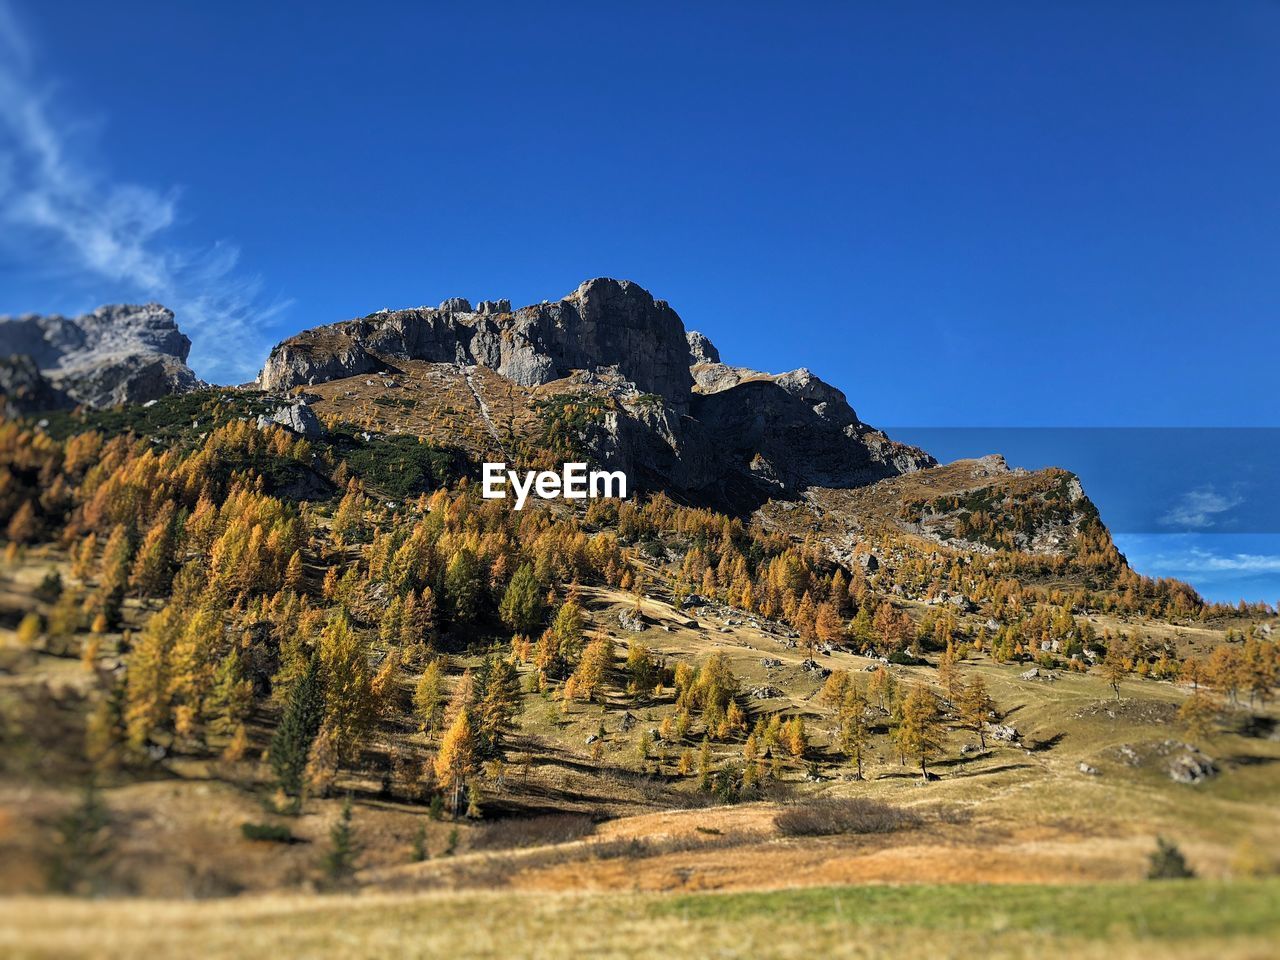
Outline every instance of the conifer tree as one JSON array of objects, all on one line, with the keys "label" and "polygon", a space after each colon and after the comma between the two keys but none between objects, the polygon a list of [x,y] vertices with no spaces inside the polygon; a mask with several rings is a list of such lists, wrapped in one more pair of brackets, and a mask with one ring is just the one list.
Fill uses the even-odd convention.
[{"label": "conifer tree", "polygon": [[815,617],[815,630],[818,640],[823,643],[837,646],[844,642],[844,626],[840,618],[835,605],[829,602],[825,602],[818,605]]},{"label": "conifer tree", "polygon": [[145,536],[136,556],[129,578],[129,585],[143,596],[161,596],[167,593],[172,580],[175,567],[175,511],[172,503],[166,503],[165,508]]},{"label": "conifer tree", "polygon": [[284,576],[284,588],[296,592],[301,592],[304,581],[304,570],[301,551],[295,550],[287,563]]},{"label": "conifer tree", "polygon": [[514,717],[518,708],[520,693],[518,672],[510,661],[487,656],[475,674],[473,682],[474,714],[473,720],[477,759],[488,759],[500,755],[503,740],[515,727]]},{"label": "conifer tree", "polygon": [[362,640],[352,627],[344,611],[340,609],[332,618],[320,637],[317,653],[324,679],[325,705],[325,719],[332,727],[339,755],[345,757],[361,734],[366,730],[375,713],[369,664]]},{"label": "conifer tree", "polygon": [[479,564],[475,555],[470,549],[463,547],[452,555],[446,567],[444,586],[446,596],[449,602],[452,615],[457,622],[468,623],[474,620],[478,614],[481,588]]},{"label": "conifer tree", "polygon": [[309,749],[306,763],[303,774],[303,781],[308,795],[323,798],[328,794],[336,778],[339,762],[336,739],[331,728],[323,723]]},{"label": "conifer tree", "polygon": [[444,737],[434,762],[434,770],[437,782],[444,793],[450,797],[452,811],[456,817],[460,809],[464,785],[473,773],[476,763],[476,742],[469,711],[465,710],[460,710]]},{"label": "conifer tree", "polygon": [[870,743],[871,732],[867,717],[867,712],[870,705],[860,680],[855,678],[846,686],[841,703],[839,716],[841,748],[845,754],[854,760],[857,779],[862,780],[864,754]]},{"label": "conifer tree", "polygon": [[538,581],[532,564],[526,563],[519,566],[507,587],[500,604],[499,612],[504,622],[516,633],[534,633],[542,624],[544,615],[542,586]]},{"label": "conifer tree", "polygon": [[957,696],[960,681],[956,666],[956,656],[952,641],[948,639],[938,664],[938,681],[944,693],[945,700],[948,708],[953,706]]},{"label": "conifer tree", "polygon": [[443,657],[437,657],[431,661],[421,675],[415,687],[414,703],[420,728],[430,735],[434,735],[439,728],[444,702],[444,679],[445,661]]},{"label": "conifer tree", "polygon": [[1120,699],[1120,691],[1121,685],[1129,671],[1126,653],[1121,638],[1116,637],[1107,647],[1103,662],[1103,672],[1106,680],[1113,690],[1116,700]]},{"label": "conifer tree", "polygon": [[974,674],[962,689],[959,699],[960,718],[963,724],[979,735],[981,750],[986,751],[985,734],[986,724],[991,713],[994,709],[994,704],[987,692],[985,682],[980,674]]},{"label": "conifer tree", "polygon": [[271,766],[284,792],[295,799],[295,810],[302,794],[304,774],[311,746],[319,731],[325,715],[325,702],[323,680],[318,659],[313,657],[302,676],[294,686],[280,723],[271,742],[269,754]]},{"label": "conifer tree", "polygon": [[1219,715],[1218,708],[1203,690],[1197,689],[1179,706],[1178,719],[1193,738],[1201,739],[1211,734]]},{"label": "conifer tree", "polygon": [[28,500],[23,502],[10,518],[6,530],[6,538],[13,543],[32,543],[36,541],[40,532],[40,524],[32,501]]},{"label": "conifer tree", "polygon": [[352,820],[352,799],[348,796],[344,801],[339,818],[330,831],[330,848],[324,860],[325,872],[333,882],[341,882],[350,876],[354,868],[354,862],[358,852],[351,824]]},{"label": "conifer tree", "polygon": [[243,664],[238,650],[234,645],[218,666],[206,704],[206,719],[214,733],[220,735],[230,735],[243,725],[252,705],[253,691],[252,683],[244,674]]},{"label": "conifer tree", "polygon": [[901,716],[895,732],[902,755],[918,761],[923,780],[928,780],[927,761],[940,750],[940,726],[937,703],[932,693],[925,686],[917,684],[911,690],[902,704]]}]

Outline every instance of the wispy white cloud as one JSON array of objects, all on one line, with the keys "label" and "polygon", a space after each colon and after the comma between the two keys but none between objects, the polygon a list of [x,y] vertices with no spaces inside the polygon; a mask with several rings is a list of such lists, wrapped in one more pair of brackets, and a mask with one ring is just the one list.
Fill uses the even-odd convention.
[{"label": "wispy white cloud", "polygon": [[1211,486],[1208,486],[1186,492],[1177,503],[1159,521],[1164,526],[1196,530],[1204,530],[1212,527],[1220,521],[1221,515],[1245,502],[1242,496],[1222,494]]},{"label": "wispy white cloud", "polygon": [[199,249],[187,249],[172,240],[169,232],[178,220],[179,191],[112,180],[101,172],[77,147],[76,124],[57,114],[49,86],[36,77],[34,48],[6,0],[0,0],[0,222],[14,256],[25,249],[38,252],[31,268],[48,271],[52,265],[105,284],[113,296],[157,300],[174,309],[179,325],[193,338],[192,365],[203,377],[220,383],[252,378],[268,346],[261,330],[290,305],[287,300],[263,298],[261,279],[239,270],[239,247],[223,240]]},{"label": "wispy white cloud", "polygon": [[1280,573],[1280,555],[1273,555],[1242,553],[1220,554],[1198,549],[1192,549],[1183,555],[1173,558],[1157,557],[1165,565],[1189,572]]}]

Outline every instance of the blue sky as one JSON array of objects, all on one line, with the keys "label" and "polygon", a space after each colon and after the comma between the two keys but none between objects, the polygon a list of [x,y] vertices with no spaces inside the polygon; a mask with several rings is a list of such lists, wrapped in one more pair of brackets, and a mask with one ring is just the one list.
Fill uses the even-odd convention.
[{"label": "blue sky", "polygon": [[194,339],[197,372],[224,382],[252,376],[272,341],[311,325],[457,295],[531,302],[563,295],[589,276],[637,279],[714,339],[728,361],[775,371],[805,365],[843,389],[864,419],[884,426],[1274,426],[1280,333],[1280,4],[1270,2],[695,4],[214,4],[0,0],[0,312],[79,310],[104,302],[153,298],[171,304]]}]

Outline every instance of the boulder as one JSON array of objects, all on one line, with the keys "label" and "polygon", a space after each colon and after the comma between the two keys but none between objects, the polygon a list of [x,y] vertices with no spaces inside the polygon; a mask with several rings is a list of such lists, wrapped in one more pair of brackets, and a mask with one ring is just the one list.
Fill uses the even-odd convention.
[{"label": "boulder", "polygon": [[810,658],[807,658],[800,663],[801,670],[808,672],[814,673],[824,678],[830,675],[831,670],[823,666]]},{"label": "boulder", "polygon": [[258,426],[263,427],[273,424],[281,426],[310,440],[325,435],[325,429],[314,412],[306,402],[280,406],[269,413],[258,418]]},{"label": "boulder", "polygon": [[1199,783],[1214,776],[1219,772],[1214,761],[1194,747],[1186,746],[1181,752],[1174,755],[1170,761],[1167,769],[1168,775],[1175,782],[1187,784]]},{"label": "boulder", "polygon": [[637,633],[644,631],[647,627],[647,623],[643,615],[630,609],[627,609],[620,612],[618,616],[618,620],[621,627],[626,630]]},{"label": "boulder", "polygon": [[1017,743],[1020,739],[1018,732],[1013,726],[1001,724],[986,723],[984,726],[986,734],[991,738],[1000,742]]}]

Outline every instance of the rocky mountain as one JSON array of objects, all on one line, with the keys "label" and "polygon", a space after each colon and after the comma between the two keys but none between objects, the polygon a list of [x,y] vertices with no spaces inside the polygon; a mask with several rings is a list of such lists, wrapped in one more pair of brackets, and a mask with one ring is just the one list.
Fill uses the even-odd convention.
[{"label": "rocky mountain", "polygon": [[0,316],[0,358],[0,388],[10,406],[29,411],[79,403],[94,407],[145,402],[202,385],[186,362],[192,343],[179,329],[170,310],[158,304],[104,306],[76,318],[53,315]]},{"label": "rocky mountain", "polygon": [[538,388],[542,395],[590,397],[605,401],[588,421],[575,421],[576,438],[593,462],[625,470],[642,486],[742,509],[775,497],[790,497],[811,486],[851,487],[931,466],[936,462],[925,452],[895,442],[860,420],[841,392],[804,369],[776,375],[723,365],[716,347],[701,333],[687,331],[675,310],[633,282],[601,278],[587,281],[562,299],[512,310],[508,301],[488,301],[475,306],[457,297],[432,308],[389,311],[309,330],[276,345],[261,372],[260,385],[268,391],[313,390],[319,385],[379,377],[389,385],[412,364],[428,365],[433,384],[464,381],[479,416],[500,436],[473,372],[480,367],[500,375],[512,387]]},{"label": "rocky mountain", "polygon": [[474,308],[462,297],[444,301],[439,307],[392,311],[309,330],[274,347],[259,378],[264,389],[277,390],[375,371],[398,358],[484,366],[525,387],[567,377],[572,371],[612,368],[640,391],[654,393],[683,408],[693,390],[683,323],[671,307],[630,281],[590,280],[558,302],[533,305],[512,311],[508,300],[486,301]]}]

